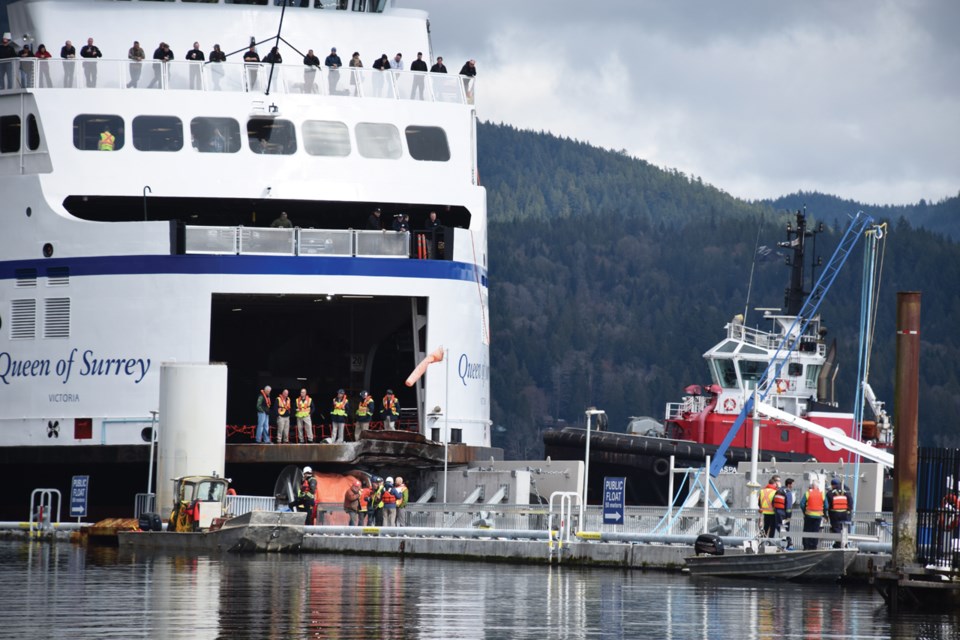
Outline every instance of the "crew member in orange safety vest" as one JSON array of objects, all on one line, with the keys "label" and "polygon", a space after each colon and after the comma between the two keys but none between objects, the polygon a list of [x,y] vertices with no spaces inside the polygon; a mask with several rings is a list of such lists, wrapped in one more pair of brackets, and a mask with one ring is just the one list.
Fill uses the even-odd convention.
[{"label": "crew member in orange safety vest", "polygon": [[359,441],[363,431],[369,429],[371,419],[373,412],[373,406],[374,402],[372,396],[364,389],[360,394],[361,400],[357,408],[356,413],[355,440]]},{"label": "crew member in orange safety vest", "polygon": [[[803,531],[806,533],[819,533],[821,529],[825,501],[823,493],[816,484],[812,484],[801,498],[800,503],[800,507],[804,515],[804,522]],[[803,539],[803,550],[816,550],[819,544],[819,538],[804,538]]]},{"label": "crew member in orange safety vest", "polygon": [[385,430],[395,431],[395,425],[399,415],[400,407],[399,403],[392,390],[388,389],[382,401],[382,408],[381,412]]},{"label": "crew member in orange safety vest", "polygon": [[312,399],[308,396],[305,388],[302,388],[296,402],[296,411],[298,442],[304,443],[304,432],[306,432],[307,442],[313,443],[314,439],[311,416],[312,408]]},{"label": "crew member in orange safety vest", "polygon": [[775,475],[770,478],[768,484],[759,492],[758,502],[759,510],[763,517],[763,529],[764,537],[768,538],[772,538],[779,533],[780,525],[777,515],[775,504],[775,498],[780,490],[780,477]]},{"label": "crew member in orange safety vest", "polygon": [[100,136],[98,148],[100,150],[113,151],[115,144],[115,137],[106,126]]},{"label": "crew member in orange safety vest", "polygon": [[[841,533],[844,525],[850,518],[852,510],[852,501],[847,491],[843,488],[840,480],[836,478],[831,480],[831,488],[826,497],[827,507],[831,533]],[[839,540],[834,543],[834,548],[839,548],[842,546]]]},{"label": "crew member in orange safety vest", "polygon": [[289,443],[290,412],[291,406],[291,401],[288,390],[284,389],[277,399],[277,427],[278,431],[277,440],[281,443]]},{"label": "crew member in orange safety vest", "polygon": [[331,420],[332,432],[331,442],[335,443],[343,443],[346,419],[349,412],[349,401],[345,393],[344,389],[339,389],[336,396],[332,402]]}]

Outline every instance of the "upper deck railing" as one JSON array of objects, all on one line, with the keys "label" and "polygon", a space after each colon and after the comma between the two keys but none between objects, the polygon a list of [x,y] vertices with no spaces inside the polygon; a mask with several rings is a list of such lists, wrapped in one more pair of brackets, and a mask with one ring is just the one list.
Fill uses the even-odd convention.
[{"label": "upper deck railing", "polygon": [[270,94],[305,94],[362,98],[381,98],[462,104],[473,104],[476,77],[421,72],[356,68],[329,69],[325,67],[233,62],[219,63],[179,61],[166,62],[95,59],[43,59],[27,58],[0,61],[0,92],[54,88],[86,90],[95,89],[128,89],[238,92],[265,95],[269,83]]},{"label": "upper deck railing", "polygon": [[[726,325],[727,338],[741,341],[746,344],[769,350],[775,350],[783,339],[783,335],[779,333],[773,333],[750,327],[738,322],[731,322]],[[798,351],[805,352],[814,352],[821,356],[825,354],[825,346],[819,341],[815,334],[808,334],[800,337]],[[819,322],[815,328],[819,330]]]}]

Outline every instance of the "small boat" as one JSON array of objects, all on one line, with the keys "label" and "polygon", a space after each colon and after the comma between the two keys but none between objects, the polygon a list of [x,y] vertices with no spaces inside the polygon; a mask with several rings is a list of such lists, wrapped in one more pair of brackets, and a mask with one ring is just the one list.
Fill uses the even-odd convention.
[{"label": "small boat", "polygon": [[761,548],[758,552],[734,549],[732,553],[721,555],[700,555],[688,557],[685,561],[690,574],[700,576],[740,577],[791,580],[812,580],[821,581],[836,580],[843,576],[858,553],[857,549],[778,550],[765,551]]}]

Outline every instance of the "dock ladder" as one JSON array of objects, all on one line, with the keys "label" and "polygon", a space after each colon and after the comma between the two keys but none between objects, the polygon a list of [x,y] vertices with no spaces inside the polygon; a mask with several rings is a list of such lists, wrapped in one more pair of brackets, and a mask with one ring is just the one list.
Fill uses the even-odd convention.
[{"label": "dock ladder", "polygon": [[[579,498],[579,492],[555,492],[550,495],[549,504],[548,529],[548,561],[552,562],[555,557],[558,563],[562,560],[563,545],[571,543],[573,512],[573,498]],[[556,514],[558,527],[554,528],[555,506],[556,499],[558,510]]]},{"label": "dock ladder", "polygon": [[[32,490],[29,515],[29,537],[40,536],[45,532],[49,531],[52,527],[60,525],[61,494],[59,490],[51,488],[39,488]],[[54,496],[57,502],[54,508]],[[56,519],[54,525],[54,516]]]}]

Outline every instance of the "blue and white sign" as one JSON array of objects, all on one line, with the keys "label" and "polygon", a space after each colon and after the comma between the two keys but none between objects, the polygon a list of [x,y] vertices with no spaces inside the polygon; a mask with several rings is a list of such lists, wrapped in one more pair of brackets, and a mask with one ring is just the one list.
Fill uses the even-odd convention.
[{"label": "blue and white sign", "polygon": [[603,524],[623,524],[624,518],[625,494],[625,477],[604,477],[603,512]]},{"label": "blue and white sign", "polygon": [[70,496],[70,517],[75,517],[79,518],[87,516],[87,509],[89,482],[89,476],[73,476],[72,480]]}]

